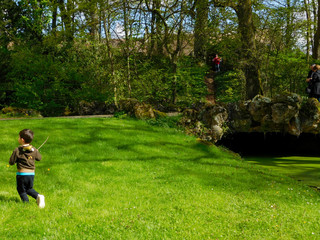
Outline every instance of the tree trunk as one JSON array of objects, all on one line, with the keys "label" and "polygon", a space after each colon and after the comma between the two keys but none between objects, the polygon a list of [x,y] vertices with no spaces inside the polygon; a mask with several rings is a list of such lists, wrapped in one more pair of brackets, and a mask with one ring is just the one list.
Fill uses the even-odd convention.
[{"label": "tree trunk", "polygon": [[[118,93],[117,86],[118,84],[116,80],[115,74],[114,59],[112,51],[111,37],[110,34],[111,18],[109,12],[110,12],[109,9],[110,9],[109,0],[104,0],[105,2],[105,8],[102,12],[103,23],[103,27],[104,29],[106,42],[107,52],[107,58],[110,62],[110,67],[111,79],[113,84],[114,98],[114,102],[116,106],[117,108],[118,106]],[[107,17],[106,14],[106,13],[108,13]]]},{"label": "tree trunk", "polygon": [[92,6],[90,6],[90,13],[89,26],[90,38],[93,40],[97,40],[98,32],[98,28],[99,24],[97,12],[97,7],[93,1]]},{"label": "tree trunk", "polygon": [[313,54],[313,58],[315,59],[319,59],[320,55],[320,24],[320,0],[318,0],[318,4],[317,19],[317,24],[316,31],[314,37],[314,41]]},{"label": "tree trunk", "polygon": [[207,33],[208,17],[208,13],[209,9],[208,0],[199,0],[196,4],[196,15],[195,19],[194,36],[194,51],[195,57],[199,59],[200,60],[205,60],[206,54],[206,49],[208,36]]},{"label": "tree trunk", "polygon": [[[170,54],[171,56],[171,63],[173,68],[172,73],[173,73],[172,90],[172,103],[175,104],[176,104],[177,96],[177,68],[178,56],[182,49],[182,39],[183,23],[184,17],[183,10],[185,6],[183,0],[181,3],[181,7],[180,9],[182,10],[180,16],[178,27],[177,35],[176,46],[175,50]],[[169,49],[168,45],[166,45],[166,49],[168,50]]]},{"label": "tree trunk", "polygon": [[71,0],[68,0],[66,4],[66,6],[64,0],[57,0],[58,2],[59,8],[61,12],[61,18],[64,25],[65,31],[65,37],[67,41],[72,41],[73,39],[72,20],[70,12],[72,7],[72,5]]},{"label": "tree trunk", "polygon": [[57,1],[55,0],[53,0],[52,5],[53,3],[52,19],[52,24],[51,29],[52,27],[52,31],[55,35],[57,24]]},{"label": "tree trunk", "polygon": [[129,40],[130,42],[129,24],[129,15],[128,11],[129,9],[127,0],[124,0],[123,3],[124,24],[125,40],[125,53],[127,66],[126,67],[126,72],[127,82],[129,97],[131,97],[131,84],[130,65],[130,45]]},{"label": "tree trunk", "polygon": [[[164,48],[166,45],[167,27],[165,22],[165,18],[161,15],[161,1],[163,0],[152,0],[152,8],[150,5],[148,0],[144,0],[147,8],[150,13],[151,11],[151,22],[150,47],[148,51],[149,57],[153,54],[157,55],[161,55],[160,56],[164,54]],[[163,33],[163,29],[165,29],[164,31]]]},{"label": "tree trunk", "polygon": [[155,41],[156,37],[155,28],[155,24],[156,14],[154,10],[155,10],[154,4],[152,4],[151,20],[151,24],[150,41],[150,45],[148,51],[148,55],[149,57],[153,55],[154,51]]},{"label": "tree trunk", "polygon": [[285,36],[285,40],[286,48],[291,49],[292,45],[292,34],[293,30],[292,27],[292,15],[291,4],[291,0],[287,0],[286,12],[286,21]]},{"label": "tree trunk", "polygon": [[253,23],[252,4],[251,0],[240,0],[235,10],[237,14],[239,25],[239,30],[241,37],[243,57],[242,61],[246,80],[246,99],[251,99],[257,95],[262,93],[261,84],[260,73],[257,56],[255,41],[255,32]]},{"label": "tree trunk", "polygon": [[[159,16],[159,14],[156,14],[155,19],[156,26],[155,28],[156,32],[155,36],[156,40],[156,51],[157,55],[163,55],[163,51],[164,49],[163,45],[164,45],[161,37],[163,33],[162,32],[163,28],[163,24],[162,20]],[[156,11],[160,11],[161,5],[161,0],[154,0],[155,10]]]},{"label": "tree trunk", "polygon": [[305,9],[307,21],[307,33],[306,37],[307,43],[306,42],[307,52],[307,62],[309,62],[310,56],[310,41],[311,25],[311,20],[309,8],[309,0],[304,0]]}]

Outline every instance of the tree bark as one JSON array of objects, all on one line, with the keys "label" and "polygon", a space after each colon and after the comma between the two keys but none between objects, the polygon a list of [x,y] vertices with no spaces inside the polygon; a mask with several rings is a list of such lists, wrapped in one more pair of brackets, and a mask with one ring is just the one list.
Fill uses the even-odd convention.
[{"label": "tree bark", "polygon": [[[107,54],[107,58],[110,62],[110,72],[113,85],[114,97],[114,101],[117,108],[118,106],[118,91],[117,87],[118,83],[116,80],[115,73],[115,68],[114,57],[112,51],[112,46],[110,33],[111,19],[109,12],[110,12],[110,5],[109,0],[104,0],[105,8],[102,12],[103,23],[103,27],[104,29],[106,42]],[[107,12],[107,16],[106,14]]]},{"label": "tree bark", "polygon": [[93,0],[91,3],[92,5],[90,6],[89,17],[91,17],[87,20],[89,20],[89,27],[90,37],[92,40],[96,40],[98,35],[98,28],[99,24],[97,11],[97,7],[95,2]]},{"label": "tree bark", "polygon": [[57,24],[57,1],[55,0],[52,1],[53,6],[52,17],[52,22],[51,29],[52,27],[52,31],[55,35]]},{"label": "tree bark", "polygon": [[194,51],[195,57],[199,59],[200,60],[205,60],[206,54],[207,39],[208,39],[207,33],[208,17],[208,13],[209,9],[208,0],[198,0],[196,4],[196,15],[195,19],[194,38]]},{"label": "tree bark", "polygon": [[71,14],[70,13],[72,6],[71,0],[68,0],[66,4],[66,6],[64,0],[57,0],[58,5],[61,12],[61,18],[64,25],[65,31],[65,36],[67,41],[72,41],[73,39],[73,37],[72,22]]},{"label": "tree bark", "polygon": [[154,51],[155,42],[156,36],[155,27],[156,23],[155,25],[156,19],[156,13],[154,12],[155,6],[154,8],[154,4],[152,4],[151,21],[151,25],[150,29],[151,27],[150,38],[150,45],[148,50],[148,54],[150,58],[153,55]]},{"label": "tree bark", "polygon": [[285,40],[286,48],[291,49],[292,45],[292,37],[293,29],[292,24],[293,20],[291,7],[291,0],[287,0],[286,3],[287,4],[286,9],[286,21],[285,36]]},{"label": "tree bark", "polygon": [[126,74],[127,82],[129,97],[131,97],[131,84],[130,65],[130,42],[129,21],[129,9],[127,0],[124,0],[123,3],[123,9],[124,23],[125,41],[125,53],[127,66],[126,67]]},{"label": "tree bark", "polygon": [[318,0],[318,4],[317,17],[317,24],[316,31],[314,37],[314,41],[313,54],[313,58],[315,59],[319,59],[320,55],[320,0]]},{"label": "tree bark", "polygon": [[257,63],[258,62],[256,49],[255,38],[255,32],[253,23],[252,4],[251,0],[241,0],[238,4],[236,11],[238,17],[239,25],[239,30],[241,34],[241,39],[243,51],[243,55],[244,59],[243,59],[245,75],[246,79],[246,98],[251,99],[257,95],[262,93],[261,86],[261,80],[259,67]]},{"label": "tree bark", "polygon": [[[155,28],[156,34],[155,33],[156,43],[156,51],[157,55],[163,55],[163,42],[161,37],[163,33],[162,34],[163,26],[162,20],[159,16],[159,14],[156,14],[155,17],[155,24],[156,24]],[[159,12],[161,7],[161,0],[154,0],[155,9],[154,10]]]},{"label": "tree bark", "polygon": [[306,36],[307,44],[306,42],[307,52],[307,62],[309,62],[310,56],[310,41],[311,25],[311,20],[309,6],[309,0],[304,0],[305,9],[307,21],[307,32]]},{"label": "tree bark", "polygon": [[161,1],[163,0],[152,0],[152,6],[150,6],[149,0],[145,0],[145,3],[147,8],[150,13],[151,11],[151,32],[150,36],[151,40],[149,51],[149,55],[157,55],[161,56],[164,55],[164,48],[166,44],[167,28],[165,20],[161,12]]}]

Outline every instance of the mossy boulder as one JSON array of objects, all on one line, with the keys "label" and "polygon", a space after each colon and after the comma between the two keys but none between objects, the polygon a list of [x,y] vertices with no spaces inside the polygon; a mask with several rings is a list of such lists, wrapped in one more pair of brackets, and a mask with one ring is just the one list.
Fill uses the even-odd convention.
[{"label": "mossy boulder", "polygon": [[253,120],[261,123],[263,119],[266,115],[270,114],[271,109],[272,101],[270,98],[259,95],[258,95],[246,104],[248,105],[248,110]]},{"label": "mossy boulder", "polygon": [[249,131],[252,125],[253,120],[250,113],[248,109],[248,105],[249,105],[251,101],[244,101],[246,102],[242,102],[232,103],[228,104],[228,116],[229,128],[233,131],[238,131],[245,132]]},{"label": "mossy boulder", "polygon": [[94,101],[90,102],[83,100],[79,102],[77,111],[79,115],[101,115],[106,113],[107,107],[105,103],[105,102]]},{"label": "mossy boulder", "polygon": [[155,118],[154,110],[150,104],[143,103],[139,103],[134,106],[134,116],[139,119],[146,119]]},{"label": "mossy boulder", "polygon": [[123,99],[119,101],[119,107],[121,111],[125,111],[126,112],[131,116],[133,116],[139,119],[142,119],[155,118],[155,114],[153,109],[151,105],[146,103],[142,103],[140,102],[136,99],[132,98],[127,98],[129,99]]},{"label": "mossy boulder", "polygon": [[313,98],[311,98],[307,100],[307,102],[302,105],[301,110],[299,114],[299,118],[301,122],[301,128],[302,132],[318,134],[320,131],[320,104],[317,99]]},{"label": "mossy boulder", "polygon": [[272,101],[272,107],[271,105],[272,115],[272,119],[275,124],[285,124],[285,125],[289,124],[295,119],[298,117],[301,106],[302,100],[300,96],[296,94],[292,94],[286,93],[282,95],[277,95]]},{"label": "mossy boulder", "polygon": [[130,115],[134,115],[134,109],[135,105],[139,104],[139,101],[137,99],[131,98],[126,98],[128,99],[123,99],[119,100],[119,103],[118,103],[120,111],[124,111],[128,113]]}]

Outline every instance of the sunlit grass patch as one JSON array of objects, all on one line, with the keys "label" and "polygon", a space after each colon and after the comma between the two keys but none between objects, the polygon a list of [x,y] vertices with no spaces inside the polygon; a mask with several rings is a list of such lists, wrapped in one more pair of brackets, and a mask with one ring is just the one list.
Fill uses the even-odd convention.
[{"label": "sunlit grass patch", "polygon": [[[319,239],[320,235],[319,193],[288,177],[246,162],[235,156],[214,146],[207,146],[197,142],[195,138],[172,129],[153,126],[141,121],[120,119],[50,119],[3,121],[0,133],[6,137],[0,149],[3,161],[0,167],[1,174],[0,183],[0,239],[177,239]],[[18,132],[24,128],[32,128],[35,133],[34,145],[38,146],[50,135],[49,141],[42,147],[43,160],[36,165],[35,189],[46,196],[46,208],[38,209],[34,200],[29,204],[21,204],[15,188],[15,168],[7,165],[11,152],[17,144]]]}]

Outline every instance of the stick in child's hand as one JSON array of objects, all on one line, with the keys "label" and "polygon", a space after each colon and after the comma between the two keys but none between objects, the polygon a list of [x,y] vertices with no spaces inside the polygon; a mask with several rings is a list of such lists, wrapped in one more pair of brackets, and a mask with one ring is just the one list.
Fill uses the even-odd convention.
[{"label": "stick in child's hand", "polygon": [[49,138],[49,135],[46,140],[38,147],[38,150],[46,143]]}]

